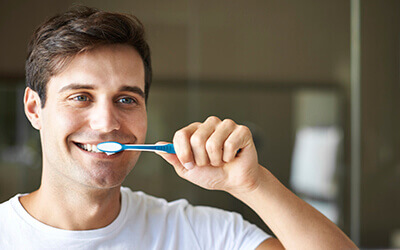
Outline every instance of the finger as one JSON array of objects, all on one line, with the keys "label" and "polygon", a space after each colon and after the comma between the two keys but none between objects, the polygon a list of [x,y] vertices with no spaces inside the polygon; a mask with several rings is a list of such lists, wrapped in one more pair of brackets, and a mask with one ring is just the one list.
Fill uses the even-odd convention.
[{"label": "finger", "polygon": [[241,125],[236,127],[234,131],[230,134],[228,138],[225,142],[224,145],[223,156],[223,160],[224,162],[228,162],[232,161],[235,157],[238,151],[239,150],[244,148],[250,144],[252,140],[252,136],[250,130],[245,126]]},{"label": "finger", "polygon": [[226,119],[220,123],[215,131],[209,138],[206,143],[206,149],[212,166],[221,166],[223,163],[223,150],[224,144],[227,139],[229,136],[234,130],[237,125],[236,124],[236,123],[229,119]]},{"label": "finger", "polygon": [[[176,154],[172,154],[159,151],[155,151],[155,153],[157,153],[159,155],[171,165],[173,166],[178,175],[182,176],[182,175],[186,169],[181,163]],[[162,142],[158,142],[155,144],[167,144],[167,142],[164,142],[160,141]]]},{"label": "finger", "polygon": [[201,123],[193,123],[188,126],[176,132],[173,139],[173,142],[176,153],[176,155],[183,166],[188,169],[192,169],[193,168],[195,164],[194,157],[191,146],[190,139],[195,131],[196,131],[200,124]]},{"label": "finger", "polygon": [[216,117],[208,117],[205,122],[198,127],[198,128],[193,134],[190,139],[190,141],[196,165],[199,166],[205,166],[210,164],[210,160],[206,149],[206,143],[209,138],[214,131],[217,126],[221,121]]}]

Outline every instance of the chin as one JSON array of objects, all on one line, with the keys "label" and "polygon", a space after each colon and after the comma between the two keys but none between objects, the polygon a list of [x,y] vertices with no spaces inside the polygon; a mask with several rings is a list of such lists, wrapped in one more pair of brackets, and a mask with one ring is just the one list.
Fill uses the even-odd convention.
[{"label": "chin", "polygon": [[87,182],[86,182],[85,186],[91,187],[91,188],[104,190],[105,189],[119,188],[122,184],[123,180],[122,181],[118,180],[100,179],[93,179]]},{"label": "chin", "polygon": [[117,187],[121,186],[129,172],[127,169],[100,168],[93,168],[95,169],[86,170],[89,172],[83,173],[84,177],[80,176],[81,181],[80,182],[86,186],[98,189],[108,189]]}]

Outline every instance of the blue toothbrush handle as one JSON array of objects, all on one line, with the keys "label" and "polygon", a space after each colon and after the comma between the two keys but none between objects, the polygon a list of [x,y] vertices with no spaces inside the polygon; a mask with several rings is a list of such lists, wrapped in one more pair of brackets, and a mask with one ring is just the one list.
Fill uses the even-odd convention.
[{"label": "blue toothbrush handle", "polygon": [[174,145],[172,144],[165,144],[163,145],[156,145],[156,149],[162,151],[167,152],[165,153],[176,154],[174,147]]},{"label": "blue toothbrush handle", "polygon": [[167,153],[176,154],[173,144],[165,144],[161,145],[162,144],[158,145],[123,145],[123,149],[129,149],[148,150],[153,150],[162,151]]}]

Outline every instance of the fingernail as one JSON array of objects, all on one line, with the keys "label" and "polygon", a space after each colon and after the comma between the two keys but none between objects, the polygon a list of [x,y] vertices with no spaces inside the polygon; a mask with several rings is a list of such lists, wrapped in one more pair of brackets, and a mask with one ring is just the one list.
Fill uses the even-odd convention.
[{"label": "fingernail", "polygon": [[185,163],[184,166],[187,170],[189,170],[193,169],[195,165],[194,164],[193,162],[187,162],[189,163]]}]

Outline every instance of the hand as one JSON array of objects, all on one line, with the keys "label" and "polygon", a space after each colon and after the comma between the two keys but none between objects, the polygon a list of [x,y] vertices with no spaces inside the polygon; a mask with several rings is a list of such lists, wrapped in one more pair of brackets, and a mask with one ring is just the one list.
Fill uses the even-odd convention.
[{"label": "hand", "polygon": [[210,117],[203,123],[194,123],[176,132],[173,141],[176,154],[158,153],[172,165],[179,176],[206,189],[214,189],[226,191],[245,203],[262,218],[265,223],[275,234],[282,243],[275,240],[267,240],[259,247],[266,248],[293,248],[318,249],[357,248],[337,226],[305,202],[300,199],[281,184],[269,171],[258,164],[257,154],[251,133],[247,127],[239,125],[228,119],[222,121],[215,117]]},{"label": "hand", "polygon": [[259,173],[262,167],[258,163],[257,154],[250,130],[246,126],[238,125],[230,119],[226,119],[222,121],[218,117],[211,116],[203,123],[193,123],[186,127],[176,132],[173,139],[176,154],[157,153],[172,165],[179,176],[197,185],[207,189],[222,190],[232,193],[251,191],[257,187]]}]

